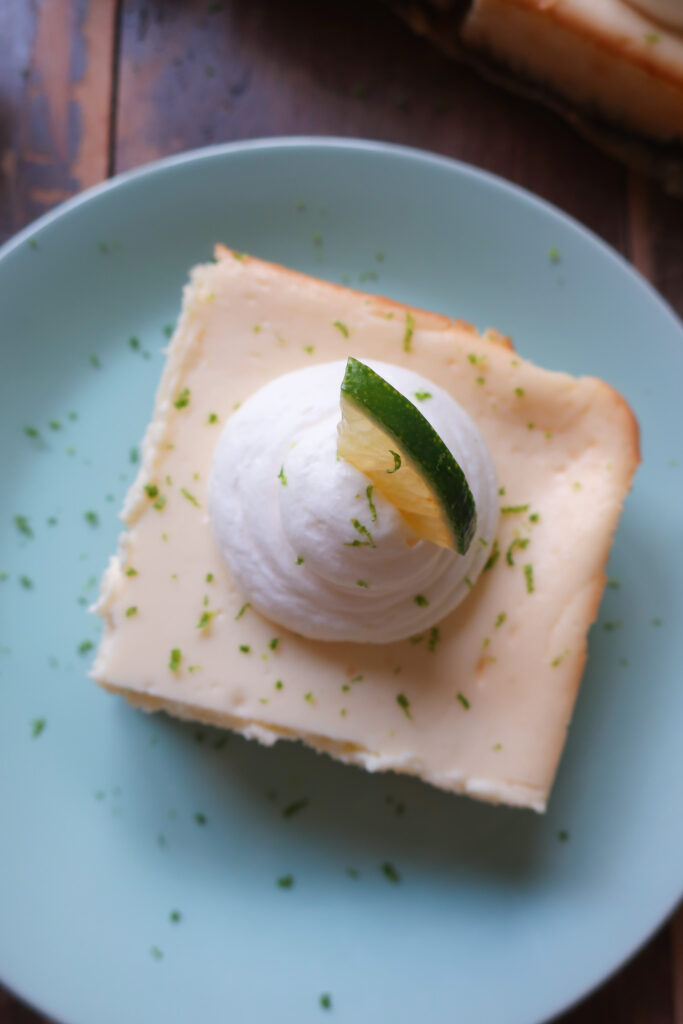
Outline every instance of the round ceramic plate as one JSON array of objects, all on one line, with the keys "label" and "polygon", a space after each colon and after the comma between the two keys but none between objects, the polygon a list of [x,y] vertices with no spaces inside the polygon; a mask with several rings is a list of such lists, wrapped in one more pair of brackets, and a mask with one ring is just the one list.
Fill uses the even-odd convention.
[{"label": "round ceramic plate", "polygon": [[[328,1013],[340,1022],[534,1024],[563,1009],[615,969],[673,909],[683,884],[683,687],[683,548],[680,543],[683,338],[679,324],[654,292],[613,252],[567,217],[516,188],[465,166],[409,150],[363,143],[294,139],[220,147],[172,159],[115,180],[68,203],[13,240],[0,254],[1,359],[0,624],[0,978],[21,995],[67,1024],[315,1022]],[[620,525],[598,622],[591,631],[589,662],[548,815],[475,804],[401,777],[366,775],[284,741],[273,749],[133,710],[89,683],[86,675],[99,627],[86,610],[118,534],[117,510],[135,472],[136,448],[150,413],[165,341],[189,266],[207,258],[216,240],[284,264],[509,332],[521,353],[547,367],[603,377],[627,396],[642,426],[644,461]],[[296,816],[282,809],[307,799]]]}]

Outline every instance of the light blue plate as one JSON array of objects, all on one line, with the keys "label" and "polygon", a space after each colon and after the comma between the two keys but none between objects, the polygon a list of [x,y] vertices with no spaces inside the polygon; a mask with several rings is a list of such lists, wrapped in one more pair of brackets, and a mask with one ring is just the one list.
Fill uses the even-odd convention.
[{"label": "light blue plate", "polygon": [[[1,375],[0,604],[0,977],[17,992],[67,1024],[308,1023],[326,1017],[348,1023],[533,1024],[566,1007],[617,967],[673,909],[683,884],[683,629],[683,468],[678,462],[683,434],[683,332],[665,304],[619,257],[570,219],[518,189],[465,166],[405,149],[343,141],[280,140],[221,147],[158,163],[76,198],[15,239],[0,253]],[[118,534],[117,510],[136,469],[130,460],[150,413],[166,326],[175,320],[188,267],[208,257],[216,239],[278,262],[508,331],[523,354],[547,367],[603,377],[626,395],[642,425],[644,461],[621,523],[609,570],[622,586],[606,591],[573,726],[547,817],[484,806],[393,776],[370,776],[284,742],[272,750],[132,710],[85,679],[97,625],[84,611]],[[305,797],[310,804],[290,817],[282,809]],[[401,874],[398,884],[380,870],[387,861]],[[292,874],[294,886],[281,889],[276,879]],[[331,1012],[318,1003],[321,993],[331,993]]]}]

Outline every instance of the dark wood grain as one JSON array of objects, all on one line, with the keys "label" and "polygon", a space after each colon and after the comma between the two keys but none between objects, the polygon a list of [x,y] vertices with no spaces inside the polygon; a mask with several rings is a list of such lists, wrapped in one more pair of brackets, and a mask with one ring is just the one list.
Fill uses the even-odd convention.
[{"label": "dark wood grain", "polygon": [[122,170],[167,153],[218,141],[274,134],[317,133],[364,136],[424,147],[472,162],[522,184],[571,212],[623,252],[628,250],[626,209],[627,175],[621,166],[593,150],[550,114],[502,93],[435,52],[427,42],[415,38],[387,9],[366,2],[320,3],[310,0],[234,0],[221,6],[201,0],[167,3],[128,0],[124,7],[117,126],[117,169]]},{"label": "dark wood grain", "polygon": [[115,0],[98,0],[89,4],[82,0],[0,0],[0,232],[5,237],[68,196],[103,179],[107,174]]},{"label": "dark wood grain", "polygon": [[[577,217],[635,263],[677,309],[683,312],[683,205],[590,147],[551,114],[482,82],[475,74],[436,53],[381,6],[365,0],[320,3],[315,0],[224,0],[124,0],[0,0],[0,233],[9,234],[65,196],[104,177],[109,164],[120,171],[167,154],[217,141],[278,134],[331,134],[369,137],[423,147],[474,163],[529,188]],[[683,1024],[683,911],[629,964],[587,1001],[563,1016],[560,1024]],[[0,1024],[36,1024],[46,1021],[0,990]],[[112,82],[112,56],[119,55]],[[109,138],[110,116],[116,136]]]},{"label": "dark wood grain", "polygon": [[633,173],[630,182],[630,212],[633,262],[644,275],[649,278],[679,314],[683,316],[683,201],[665,195],[662,190]]}]

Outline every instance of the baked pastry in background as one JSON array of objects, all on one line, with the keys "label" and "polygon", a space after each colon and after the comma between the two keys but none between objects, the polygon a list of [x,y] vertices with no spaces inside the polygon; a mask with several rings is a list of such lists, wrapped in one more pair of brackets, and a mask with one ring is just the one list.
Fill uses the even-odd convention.
[{"label": "baked pastry in background", "polygon": [[462,40],[467,46],[491,56],[525,78],[542,83],[584,108],[594,111],[625,128],[665,142],[683,141],[683,31],[656,21],[623,0],[474,0],[462,26]]}]

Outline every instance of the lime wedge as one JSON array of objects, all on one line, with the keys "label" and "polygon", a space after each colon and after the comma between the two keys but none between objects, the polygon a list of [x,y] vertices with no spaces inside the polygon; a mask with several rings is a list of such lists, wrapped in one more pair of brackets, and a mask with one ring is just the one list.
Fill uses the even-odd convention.
[{"label": "lime wedge", "polygon": [[416,406],[367,365],[349,357],[341,389],[342,418],[338,428],[338,454],[369,478],[386,499],[402,514],[417,536],[463,554],[467,553],[476,529],[476,512],[474,499],[463,470],[439,435]]}]

